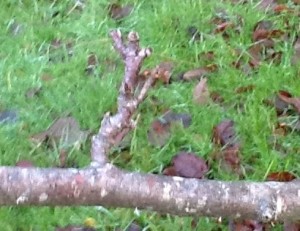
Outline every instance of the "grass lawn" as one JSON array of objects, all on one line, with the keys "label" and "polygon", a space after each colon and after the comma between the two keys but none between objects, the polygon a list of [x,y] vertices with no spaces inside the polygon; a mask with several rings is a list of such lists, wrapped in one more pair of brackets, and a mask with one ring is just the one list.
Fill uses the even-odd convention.
[{"label": "grass lawn", "polygon": [[[210,162],[209,178],[225,180],[239,180],[238,176],[223,169],[212,157],[215,148],[212,142],[212,128],[225,119],[232,119],[241,144],[241,160],[244,180],[264,181],[269,172],[288,171],[299,177],[299,132],[290,131],[276,140],[285,151],[284,155],[271,140],[277,125],[276,110],[262,102],[273,96],[281,89],[297,96],[300,91],[299,77],[296,66],[289,62],[294,48],[292,42],[278,42],[275,47],[283,53],[279,65],[272,62],[263,62],[248,74],[232,65],[236,58],[235,48],[247,55],[247,50],[253,43],[252,39],[253,29],[257,22],[264,20],[272,21],[276,29],[285,31],[289,21],[289,37],[294,38],[299,29],[299,17],[291,13],[274,14],[259,10],[254,0],[244,4],[232,4],[228,1],[184,1],[180,0],[164,1],[121,1],[122,5],[133,4],[134,8],[130,15],[120,20],[114,20],[108,14],[109,1],[99,0],[86,0],[83,9],[74,8],[74,1],[28,1],[4,0],[0,4],[0,111],[14,111],[17,115],[17,121],[0,124],[0,165],[15,165],[20,160],[28,160],[40,167],[49,167],[58,166],[60,147],[50,148],[46,145],[37,145],[30,140],[31,136],[47,129],[56,118],[72,115],[79,122],[81,129],[96,133],[103,115],[107,111],[115,112],[118,89],[123,72],[123,64],[114,50],[108,34],[111,29],[118,28],[124,33],[134,30],[138,32],[143,46],[151,46],[154,51],[152,56],[145,61],[145,67],[152,67],[163,61],[170,61],[174,64],[173,81],[170,85],[160,84],[149,92],[150,97],[141,105],[138,125],[133,134],[129,151],[124,151],[119,154],[113,153],[111,160],[117,165],[128,170],[160,173],[178,151],[183,150],[193,151]],[[6,207],[0,209],[0,230],[52,230],[72,224],[81,224],[90,217],[96,220],[96,229],[103,230],[126,229],[134,220],[147,230],[226,230],[229,224],[225,219],[222,225],[214,219],[203,218],[199,219],[183,218],[129,209],[108,209],[100,207],[52,208]],[[175,112],[191,114],[192,124],[187,128],[175,127],[170,138],[162,148],[153,147],[148,141],[147,131],[152,121],[163,113],[167,109],[171,109]],[[182,82],[176,80],[181,72],[200,67],[209,64],[218,65],[218,70],[209,74],[208,80],[209,92],[218,92],[225,100],[220,104],[213,102],[201,106],[193,102],[193,89],[197,81]],[[239,34],[232,29],[227,30],[229,39],[224,39],[221,33],[211,33],[215,26],[211,21],[216,15],[225,12],[229,20],[237,21],[240,16],[243,20]],[[90,141],[86,141],[80,150],[73,148],[68,149],[68,166],[85,167],[89,162]],[[99,60],[99,65],[92,76],[86,73],[87,57],[92,53],[96,54]],[[214,51],[214,61],[205,64],[199,53]],[[196,28],[203,35],[195,42],[187,30],[192,27]],[[254,85],[253,91],[237,94],[236,89],[240,87]],[[39,94],[29,98],[30,91],[36,88],[41,88]],[[153,98],[158,99],[158,105],[153,104]]]}]

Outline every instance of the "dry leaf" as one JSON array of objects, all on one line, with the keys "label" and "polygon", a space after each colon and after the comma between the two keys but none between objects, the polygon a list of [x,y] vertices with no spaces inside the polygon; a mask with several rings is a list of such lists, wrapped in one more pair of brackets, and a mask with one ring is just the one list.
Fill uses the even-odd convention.
[{"label": "dry leaf", "polygon": [[81,131],[78,122],[72,117],[64,117],[58,119],[45,131],[35,135],[31,136],[31,140],[36,143],[42,143],[46,141],[50,141],[53,145],[57,145],[63,148],[64,147],[69,147],[75,145],[79,146],[84,142],[85,142],[89,133],[88,131]]},{"label": "dry leaf", "polygon": [[204,176],[208,171],[209,170],[205,160],[198,156],[193,153],[185,152],[181,152],[177,154],[177,155],[173,157],[171,162],[172,166],[170,171],[170,167],[165,170],[164,173],[166,175],[174,174],[174,175],[187,178],[196,178],[200,179],[204,177]]},{"label": "dry leaf", "polygon": [[298,223],[292,223],[288,221],[285,221],[283,226],[283,230],[286,231],[299,231],[300,229],[300,225],[299,221]]},{"label": "dry leaf", "polygon": [[170,135],[171,135],[170,130],[170,124],[162,121],[160,120],[157,120],[153,121],[149,130],[148,131],[148,142],[155,146],[160,147],[164,146],[169,139]]},{"label": "dry leaf", "polygon": [[210,96],[207,84],[207,78],[201,78],[201,79],[197,85],[195,87],[193,91],[193,98],[194,102],[200,105],[203,105],[208,103],[210,99]]},{"label": "dry leaf", "polygon": [[269,173],[266,180],[268,181],[272,181],[287,182],[291,181],[297,178],[296,176],[289,172],[285,171],[281,172],[275,172]]},{"label": "dry leaf", "polygon": [[130,4],[122,6],[116,3],[114,3],[109,5],[109,15],[112,19],[117,20],[118,20],[122,19],[127,16],[131,13],[133,9],[133,5],[130,5]]},{"label": "dry leaf", "polygon": [[265,230],[264,227],[264,226],[261,222],[254,220],[246,219],[248,220],[241,220],[233,221],[235,220],[230,220],[229,225],[229,230],[232,231],[261,231]]},{"label": "dry leaf", "polygon": [[250,92],[254,90],[255,89],[255,85],[249,84],[251,85],[243,86],[239,87],[235,89],[235,93],[240,94],[246,92]]},{"label": "dry leaf", "polygon": [[223,146],[227,145],[231,145],[236,143],[236,137],[234,129],[234,122],[231,120],[225,120],[223,121],[213,128],[213,140],[215,144]]},{"label": "dry leaf", "polygon": [[42,89],[41,87],[36,87],[28,89],[25,95],[27,99],[28,98],[29,99],[34,98],[34,97],[39,95]]},{"label": "dry leaf", "polygon": [[190,126],[191,122],[191,117],[189,114],[183,113],[175,113],[171,111],[167,111],[164,115],[160,116],[162,117],[153,121],[149,130],[148,131],[148,142],[155,146],[160,147],[164,146],[169,139],[171,134],[171,126],[177,123],[179,123],[183,125],[183,127],[187,127]]},{"label": "dry leaf", "polygon": [[299,64],[300,58],[300,37],[297,37],[294,43],[293,49],[294,47],[294,53],[291,58],[291,64],[296,66],[297,65]]},{"label": "dry leaf", "polygon": [[27,168],[30,167],[34,167],[34,165],[31,161],[25,160],[19,160],[16,164],[17,167],[23,167]]},{"label": "dry leaf", "polygon": [[211,71],[208,68],[202,67],[203,68],[199,68],[188,71],[183,74],[182,79],[186,81],[190,81],[196,79],[200,79],[209,73]]},{"label": "dry leaf", "polygon": [[292,105],[298,114],[300,114],[300,97],[291,97],[293,96],[289,93],[285,91],[279,91],[278,96],[279,99],[287,104],[288,104]]},{"label": "dry leaf", "polygon": [[87,61],[87,66],[85,70],[85,71],[87,74],[88,75],[93,75],[98,65],[98,59],[96,55],[92,53],[92,54],[89,55]]}]

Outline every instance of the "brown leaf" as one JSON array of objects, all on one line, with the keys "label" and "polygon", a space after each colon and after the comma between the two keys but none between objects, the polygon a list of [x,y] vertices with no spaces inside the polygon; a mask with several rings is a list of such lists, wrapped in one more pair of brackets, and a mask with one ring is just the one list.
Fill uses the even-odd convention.
[{"label": "brown leaf", "polygon": [[236,221],[230,220],[229,225],[229,230],[232,231],[263,231],[264,229],[264,228],[263,224],[257,221],[248,219],[246,220],[240,220]]},{"label": "brown leaf", "polygon": [[27,168],[30,167],[34,167],[34,165],[31,161],[25,160],[19,160],[16,164],[17,167],[23,167]]},{"label": "brown leaf", "polygon": [[184,75],[183,73],[182,79],[186,81],[190,81],[192,80],[199,79],[199,80],[203,77],[207,75],[207,74],[211,72],[211,70],[207,67],[203,67],[195,69],[185,72]]},{"label": "brown leaf", "polygon": [[294,48],[294,53],[291,58],[291,64],[296,66],[297,65],[299,64],[300,58],[300,37],[297,37],[294,43],[293,50]]},{"label": "brown leaf", "polygon": [[186,128],[190,126],[192,120],[190,115],[186,113],[176,113],[170,110],[169,109],[166,113],[165,112],[161,118],[161,120],[165,122],[166,123],[175,124],[173,123],[178,123],[178,122],[182,124],[184,128]]},{"label": "brown leaf", "polygon": [[286,231],[299,231],[300,229],[300,225],[299,221],[298,223],[292,223],[288,221],[284,221],[283,230]]},{"label": "brown leaf", "polygon": [[168,84],[170,81],[171,76],[172,72],[174,66],[172,62],[165,61],[167,62],[165,62],[160,63],[153,71],[155,72],[151,74],[154,75],[155,78],[160,79],[163,83]]},{"label": "brown leaf", "polygon": [[51,41],[48,54],[49,56],[49,61],[52,62],[57,63],[62,62],[67,60],[71,57],[73,56],[73,43],[69,41],[70,42],[65,42],[60,39],[56,38]]},{"label": "brown leaf", "polygon": [[236,143],[236,135],[234,129],[234,122],[231,120],[225,120],[223,121],[213,128],[213,142],[218,145],[224,146],[227,145],[231,145]]},{"label": "brown leaf", "polygon": [[207,78],[201,78],[201,79],[197,85],[195,87],[193,91],[193,98],[194,102],[200,105],[203,105],[208,103],[210,98],[210,96],[207,84]]},{"label": "brown leaf", "polygon": [[262,10],[266,10],[271,9],[277,4],[275,0],[263,0],[259,2],[258,8]]},{"label": "brown leaf", "polygon": [[25,97],[29,99],[34,98],[34,97],[39,95],[42,89],[41,87],[36,87],[28,89],[25,95]]},{"label": "brown leaf", "polygon": [[93,53],[89,55],[87,61],[87,66],[85,70],[85,72],[89,75],[90,75],[94,74],[96,67],[97,69],[98,64],[98,60],[97,56]]},{"label": "brown leaf", "polygon": [[292,1],[295,5],[299,5],[300,4],[300,0],[292,0]]},{"label": "brown leaf", "polygon": [[225,31],[229,28],[233,28],[235,26],[233,22],[228,21],[226,22],[225,22],[218,24],[214,30],[215,35],[216,34],[219,33],[223,33]]},{"label": "brown leaf", "polygon": [[190,126],[191,122],[191,117],[189,114],[183,113],[175,113],[169,110],[160,118],[153,121],[149,130],[148,131],[148,140],[151,144],[155,146],[160,147],[164,146],[169,139],[169,138],[171,134],[171,126],[175,124],[176,123],[180,123],[184,126],[182,127],[186,127]]},{"label": "brown leaf", "polygon": [[300,113],[300,97],[291,97],[293,96],[289,93],[285,91],[279,91],[278,96],[278,98],[284,102],[293,106],[297,112],[299,115]]},{"label": "brown leaf", "polygon": [[198,55],[198,59],[202,62],[210,62],[210,63],[214,61],[215,57],[214,51],[206,51],[208,52],[203,52],[199,54]]},{"label": "brown leaf", "polygon": [[54,230],[57,231],[96,231],[96,229],[91,227],[87,227],[76,225],[68,225],[64,227],[58,227]]},{"label": "brown leaf", "polygon": [[75,145],[80,146],[86,139],[89,133],[88,131],[81,131],[78,123],[74,118],[69,116],[70,117],[63,117],[58,119],[45,131],[31,136],[31,140],[36,143],[42,143],[46,141],[50,141],[52,145],[53,144],[59,144],[59,146],[64,147],[69,147]]},{"label": "brown leaf", "polygon": [[287,182],[291,181],[297,178],[296,176],[289,172],[284,171],[282,172],[275,172],[269,173],[266,180],[268,181],[272,181]]},{"label": "brown leaf", "polygon": [[114,3],[109,5],[109,15],[112,19],[117,20],[123,19],[123,18],[127,16],[131,13],[133,9],[133,5],[128,4],[128,5],[121,6],[120,4]]},{"label": "brown leaf", "polygon": [[168,170],[167,173],[169,173],[173,171],[175,172],[177,177],[178,176],[188,178],[196,178],[200,179],[204,177],[204,176],[208,171],[209,170],[205,160],[198,156],[193,153],[185,152],[181,152],[172,158],[172,159],[171,163],[173,167],[172,171]]},{"label": "brown leaf", "polygon": [[240,145],[238,144],[234,144],[234,145],[226,147],[223,151],[222,149],[222,157],[224,162],[227,166],[228,167],[235,172],[239,173],[240,171],[240,159],[239,155],[240,149]]},{"label": "brown leaf", "polygon": [[155,146],[160,147],[164,146],[169,139],[170,135],[171,135],[170,130],[170,124],[162,121],[158,119],[158,120],[153,121],[149,130],[148,131],[148,140],[150,143],[151,144]]},{"label": "brown leaf", "polygon": [[240,94],[240,93],[249,92],[253,91],[255,89],[255,85],[251,84],[250,85],[244,86],[239,87],[235,89],[235,93]]},{"label": "brown leaf", "polygon": [[176,170],[174,166],[170,166],[168,167],[163,170],[163,174],[169,176],[177,176],[177,174]]},{"label": "brown leaf", "polygon": [[224,101],[224,99],[218,92],[214,91],[210,93],[210,96],[213,101],[214,102],[218,104],[222,104]]}]

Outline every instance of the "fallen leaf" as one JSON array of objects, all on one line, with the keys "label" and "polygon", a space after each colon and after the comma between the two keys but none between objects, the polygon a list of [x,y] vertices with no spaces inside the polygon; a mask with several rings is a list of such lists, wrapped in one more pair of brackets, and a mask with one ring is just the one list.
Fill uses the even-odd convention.
[{"label": "fallen leaf", "polygon": [[224,120],[213,128],[213,141],[215,144],[223,146],[228,145],[232,145],[236,143],[236,135],[234,129],[234,122],[231,120]]},{"label": "fallen leaf", "polygon": [[43,73],[40,78],[41,80],[45,82],[49,82],[53,80],[53,76],[49,74],[45,73]]},{"label": "fallen leaf", "polygon": [[299,117],[295,118],[294,116],[279,116],[278,118],[279,126],[276,128],[279,129],[281,128],[283,130],[283,134],[284,136],[287,132],[288,131],[300,131],[300,121]]},{"label": "fallen leaf", "polygon": [[49,57],[49,62],[58,63],[63,62],[67,60],[73,56],[73,46],[72,42],[65,42],[60,39],[56,38],[51,41],[50,46],[48,51]]},{"label": "fallen leaf", "polygon": [[235,93],[240,94],[246,92],[250,92],[254,90],[255,89],[255,85],[249,84],[251,85],[243,86],[239,87],[235,89]]},{"label": "fallen leaf", "polygon": [[158,120],[153,121],[149,130],[148,131],[148,140],[151,144],[155,146],[160,147],[164,146],[169,139],[171,134],[170,129],[170,124],[162,121],[158,119]]},{"label": "fallen leaf", "polygon": [[215,55],[214,51],[206,51],[208,52],[203,52],[199,54],[198,55],[198,59],[202,62],[206,63],[207,64],[213,62],[215,59]]},{"label": "fallen leaf", "polygon": [[293,96],[289,93],[285,91],[279,91],[278,96],[279,99],[288,104],[292,105],[297,112],[299,115],[300,113],[300,97],[291,97]]},{"label": "fallen leaf", "polygon": [[254,220],[246,219],[244,220],[235,220],[237,221],[231,220],[229,222],[229,230],[232,231],[261,231],[265,230],[264,227],[264,226],[261,222]]},{"label": "fallen leaf", "polygon": [[108,8],[109,8],[109,15],[112,19],[117,20],[123,19],[123,18],[127,16],[131,13],[133,9],[133,5],[128,4],[128,5],[121,6],[120,4],[114,3],[112,4],[110,4]]},{"label": "fallen leaf", "polygon": [[138,224],[139,223],[133,222],[127,227],[126,231],[140,231],[144,229]]},{"label": "fallen leaf", "polygon": [[261,0],[259,3],[258,8],[262,10],[266,10],[273,9],[273,6],[274,8],[277,4],[275,0]]},{"label": "fallen leaf", "polygon": [[284,221],[283,230],[286,231],[299,231],[300,229],[300,225],[299,221],[298,223],[294,222],[296,223],[292,223],[288,221]]},{"label": "fallen leaf", "polygon": [[[198,156],[193,153],[187,152],[180,152],[172,158],[171,165],[177,177],[178,176],[188,178],[196,178],[200,179],[204,177],[204,176],[208,171],[209,170],[205,160]],[[165,174],[170,174],[170,172],[165,172]]]},{"label": "fallen leaf", "polygon": [[199,41],[201,38],[201,34],[195,26],[191,26],[187,28],[187,33],[189,37],[190,37],[192,42]]},{"label": "fallen leaf", "polygon": [[167,111],[167,112],[160,117],[160,118],[153,121],[149,130],[148,131],[148,140],[151,144],[155,146],[160,147],[164,146],[169,139],[171,135],[171,129],[172,125],[178,123],[182,124],[185,128],[191,125],[191,117],[189,114],[183,113],[175,113],[172,111]]},{"label": "fallen leaf", "polygon": [[300,57],[300,38],[298,35],[297,38],[295,40],[293,47],[294,52],[291,58],[291,64],[295,66],[299,65]]},{"label": "fallen leaf", "polygon": [[216,65],[207,65],[207,66],[191,70],[190,70],[186,72],[182,75],[182,79],[186,81],[189,81],[197,79],[200,80],[201,78],[214,71],[218,68],[217,67]]},{"label": "fallen leaf", "polygon": [[41,87],[36,87],[28,89],[25,95],[27,99],[28,98],[29,99],[34,98],[34,97],[39,95],[42,89]]},{"label": "fallen leaf", "polygon": [[210,93],[210,96],[214,103],[221,104],[224,102],[224,98],[220,95],[221,94],[215,91],[214,91]]},{"label": "fallen leaf", "polygon": [[97,68],[98,64],[98,60],[97,56],[93,53],[89,55],[87,61],[87,68],[86,66],[85,71],[87,75],[91,75],[95,74],[95,69]]},{"label": "fallen leaf", "polygon": [[78,122],[72,117],[63,117],[58,119],[45,131],[31,136],[31,140],[36,143],[42,143],[48,141],[50,141],[51,146],[52,145],[59,145],[61,148],[73,146],[74,145],[78,147],[84,142],[85,142],[89,133],[88,131],[81,131]]},{"label": "fallen leaf", "polygon": [[170,110],[168,111],[162,115],[161,120],[165,122],[166,123],[175,124],[173,123],[178,123],[178,122],[182,124],[184,128],[190,127],[192,119],[190,115],[186,113],[176,113]]},{"label": "fallen leaf", "polygon": [[266,179],[268,181],[272,181],[287,182],[291,181],[297,178],[296,176],[289,172],[284,171],[282,172],[275,172],[269,173]]},{"label": "fallen leaf", "polygon": [[210,98],[210,96],[207,84],[207,78],[201,78],[201,79],[197,85],[195,87],[193,91],[193,101],[198,104],[200,105],[204,105],[208,103]]},{"label": "fallen leaf", "polygon": [[168,84],[170,81],[171,76],[174,64],[171,62],[166,61],[159,64],[155,69],[155,73],[151,73],[153,74],[155,78],[160,79],[163,83]]},{"label": "fallen leaf", "polygon": [[237,173],[240,173],[240,159],[239,154],[240,150],[240,146],[239,144],[236,144],[226,147],[221,153],[224,163],[222,163],[226,165],[226,169],[227,167],[231,170],[232,170]]},{"label": "fallen leaf", "polygon": [[31,161],[25,160],[19,160],[16,164],[17,167],[23,167],[27,168],[30,167],[34,167],[34,165]]},{"label": "fallen leaf", "polygon": [[17,111],[13,110],[8,110],[0,112],[0,124],[12,124],[16,122],[17,122],[18,118],[17,113]]}]

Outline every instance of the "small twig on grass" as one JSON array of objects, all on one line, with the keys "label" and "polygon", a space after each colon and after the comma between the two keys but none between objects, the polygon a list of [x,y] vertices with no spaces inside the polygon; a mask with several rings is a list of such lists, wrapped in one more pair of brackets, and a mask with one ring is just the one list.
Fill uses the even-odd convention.
[{"label": "small twig on grass", "polygon": [[[151,49],[147,48],[140,48],[139,43],[139,35],[135,32],[130,32],[128,36],[128,42],[126,45],[123,41],[121,33],[119,30],[113,30],[110,34],[114,43],[115,50],[118,51],[125,64],[125,74],[119,90],[118,103],[118,110],[116,114],[112,116],[108,113],[106,113],[101,123],[101,126],[98,133],[92,139],[92,147],[91,151],[92,161],[92,166],[101,166],[108,162],[108,158],[107,156],[112,147],[130,131],[134,128],[135,124],[132,118],[138,106],[144,99],[148,91],[156,79],[151,74],[145,82],[139,76],[139,72],[144,59],[151,54]],[[134,95],[138,90],[138,86],[143,86],[138,95]]]}]

